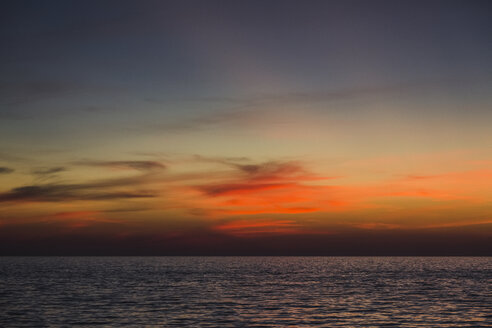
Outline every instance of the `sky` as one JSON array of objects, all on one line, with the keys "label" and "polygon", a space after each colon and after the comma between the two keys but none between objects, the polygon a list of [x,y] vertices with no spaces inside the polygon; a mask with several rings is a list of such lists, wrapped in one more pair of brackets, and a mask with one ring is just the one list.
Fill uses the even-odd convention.
[{"label": "sky", "polygon": [[488,1],[210,1],[10,1],[2,1],[0,20],[0,255],[492,255],[492,4]]}]

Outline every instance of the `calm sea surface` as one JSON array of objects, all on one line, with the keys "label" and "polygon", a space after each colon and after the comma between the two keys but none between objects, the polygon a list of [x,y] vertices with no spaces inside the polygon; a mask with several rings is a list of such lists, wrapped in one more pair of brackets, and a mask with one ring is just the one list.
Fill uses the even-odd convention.
[{"label": "calm sea surface", "polygon": [[97,326],[270,327],[294,326],[299,327],[378,327],[382,326],[417,327],[492,327],[492,258],[344,257],[15,257],[2,257],[0,261],[0,327],[36,326],[43,327]]}]

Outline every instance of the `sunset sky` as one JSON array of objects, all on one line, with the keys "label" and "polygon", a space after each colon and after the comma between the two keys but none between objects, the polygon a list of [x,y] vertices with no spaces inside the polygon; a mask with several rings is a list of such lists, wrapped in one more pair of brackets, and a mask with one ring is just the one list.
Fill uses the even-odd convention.
[{"label": "sunset sky", "polygon": [[492,5],[490,1],[70,1],[11,1],[1,2],[0,23],[0,254],[92,254],[325,255],[492,255]]}]

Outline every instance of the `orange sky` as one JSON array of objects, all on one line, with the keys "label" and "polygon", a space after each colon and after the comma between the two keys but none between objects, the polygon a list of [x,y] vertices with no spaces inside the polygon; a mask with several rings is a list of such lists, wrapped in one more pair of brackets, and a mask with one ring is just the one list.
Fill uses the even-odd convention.
[{"label": "orange sky", "polygon": [[198,2],[193,6],[171,1],[145,5],[137,1],[108,6],[97,2],[37,5],[18,3],[4,7],[6,18],[0,39],[5,50],[0,56],[0,254],[68,253],[86,254],[235,254],[362,254],[490,254],[492,230],[492,73],[491,20],[479,1],[438,3],[314,1],[308,5],[283,2]]}]

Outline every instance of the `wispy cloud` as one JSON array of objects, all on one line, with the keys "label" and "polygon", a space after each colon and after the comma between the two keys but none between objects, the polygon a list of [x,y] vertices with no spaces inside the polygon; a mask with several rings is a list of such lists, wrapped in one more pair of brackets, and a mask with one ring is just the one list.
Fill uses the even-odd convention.
[{"label": "wispy cloud", "polygon": [[478,181],[484,179],[492,179],[492,170],[488,169],[476,169],[476,170],[449,172],[438,174],[424,174],[420,175],[416,174],[410,174],[403,177],[403,180],[411,182],[412,181],[431,180],[442,181],[471,181],[475,180]]},{"label": "wispy cloud", "polygon": [[279,189],[293,186],[293,184],[281,183],[228,183],[222,184],[216,184],[200,186],[197,186],[197,189],[201,191],[210,196],[238,195],[243,194],[269,190],[275,189]]},{"label": "wispy cloud", "polygon": [[[292,120],[277,108],[297,107],[306,105],[325,104],[317,107],[326,112],[327,104],[357,100],[371,101],[381,99],[397,99],[404,95],[423,93],[448,91],[455,89],[459,90],[464,85],[478,85],[492,82],[492,75],[481,76],[436,78],[424,80],[408,81],[397,83],[373,85],[363,85],[341,88],[310,90],[296,90],[273,93],[265,93],[235,96],[214,96],[179,98],[163,100],[146,98],[145,101],[156,103],[161,103],[166,106],[185,106],[191,104],[203,104],[214,109],[207,112],[202,111],[190,117],[174,118],[169,118],[166,122],[146,124],[137,128],[131,128],[139,131],[173,133],[204,130],[221,126],[250,124],[254,125],[263,124],[267,122],[282,122]],[[320,115],[321,111],[313,110],[314,115]],[[355,106],[360,110],[370,106]]]},{"label": "wispy cloud", "polygon": [[266,162],[258,164],[244,164],[223,160],[221,163],[235,168],[240,174],[234,181],[222,182],[196,186],[197,189],[210,196],[218,196],[249,193],[277,189],[291,188],[298,185],[302,182],[332,179],[336,177],[324,177],[313,174],[307,171],[300,162],[290,161],[285,162],[275,161]]},{"label": "wispy cloud", "polygon": [[0,174],[8,174],[14,172],[15,170],[11,168],[7,167],[0,167]]},{"label": "wispy cloud", "polygon": [[166,168],[166,166],[160,162],[156,161],[93,161],[87,160],[89,161],[79,161],[74,164],[81,165],[99,167],[109,168],[114,169],[131,169],[143,171],[156,170],[161,170]]},{"label": "wispy cloud", "polygon": [[[173,102],[186,102],[209,103],[215,104],[218,106],[226,106],[229,110],[252,109],[256,107],[263,107],[271,105],[332,102],[336,101],[385,96],[397,96],[408,93],[433,90],[438,90],[442,88],[461,88],[463,84],[470,85],[478,85],[492,82],[492,77],[490,74],[476,76],[461,76],[439,77],[422,80],[408,81],[403,81],[398,83],[371,85],[363,85],[341,88],[300,91],[295,90],[276,93],[266,93],[254,94],[243,96],[216,96],[174,99]],[[157,99],[151,100],[157,102]]]},{"label": "wispy cloud", "polygon": [[127,198],[142,198],[155,197],[157,193],[141,188],[147,183],[152,180],[152,174],[141,174],[136,176],[130,177],[106,179],[72,184],[66,183],[49,183],[23,186],[11,189],[11,190],[0,194],[0,202],[6,202],[10,201],[17,202],[31,201],[42,202],[52,202],[72,200],[105,200]]},{"label": "wispy cloud", "polygon": [[157,196],[157,192],[150,190],[144,187],[150,182],[155,181],[160,171],[166,169],[165,165],[156,161],[140,161],[136,160],[114,161],[103,161],[86,160],[71,163],[80,166],[90,166],[114,169],[133,170],[141,172],[132,176],[84,181],[77,183],[68,183],[60,182],[46,183],[46,181],[54,177],[59,173],[68,171],[69,167],[64,166],[44,167],[34,168],[31,172],[36,178],[38,183],[34,184],[17,187],[5,192],[0,193],[0,202],[54,202],[74,200],[103,200],[137,198],[151,198]]},{"label": "wispy cloud", "polygon": [[68,170],[64,167],[52,167],[48,168],[39,168],[32,171],[33,174],[42,176],[47,175],[51,175],[62,172]]},{"label": "wispy cloud", "polygon": [[153,131],[171,133],[176,133],[213,128],[215,127],[232,123],[242,124],[254,122],[257,120],[259,114],[255,111],[245,111],[241,110],[233,111],[230,110],[226,111],[214,111],[206,114],[162,123],[153,123],[145,125],[139,128],[148,131]]},{"label": "wispy cloud", "polygon": [[236,220],[219,224],[214,227],[215,230],[238,236],[258,235],[269,234],[291,234],[300,233],[302,226],[298,223],[292,220]]},{"label": "wispy cloud", "polygon": [[71,200],[106,200],[128,198],[136,198],[155,197],[154,193],[147,191],[102,191],[94,190],[94,186],[81,184],[48,184],[46,185],[32,185],[15,188],[7,192],[0,194],[0,202],[6,202],[10,201],[19,202],[27,201],[48,202],[55,202]]},{"label": "wispy cloud", "polygon": [[36,168],[31,171],[35,178],[37,183],[40,183],[48,181],[58,177],[58,174],[64,172],[68,170],[66,167],[58,166],[56,167],[46,167]]},{"label": "wispy cloud", "polygon": [[296,214],[322,211],[334,206],[331,193],[332,187],[314,182],[329,180],[337,178],[321,176],[311,172],[304,163],[297,161],[271,161],[260,163],[237,162],[219,158],[210,160],[234,169],[229,175],[206,183],[193,186],[193,188],[208,200],[209,215],[222,217],[227,216],[257,215],[266,214]]}]

